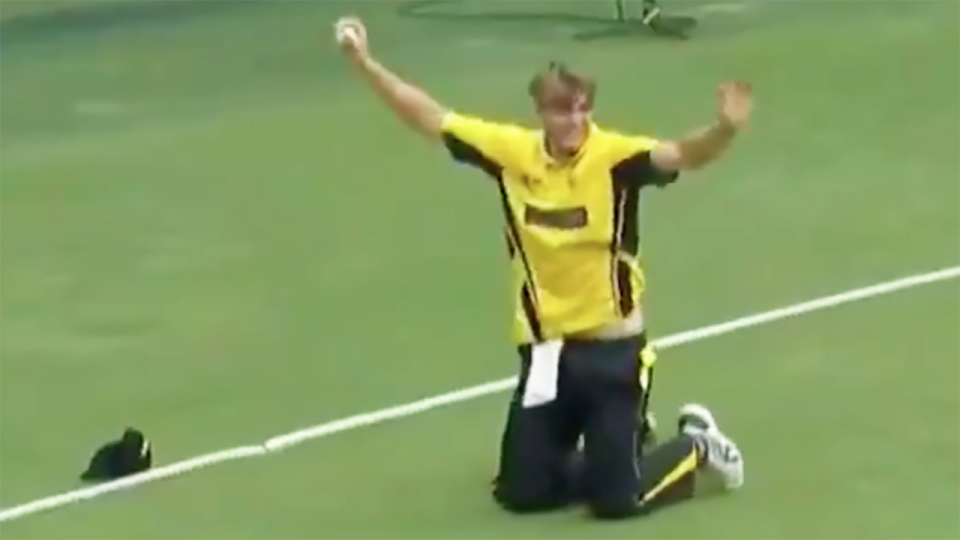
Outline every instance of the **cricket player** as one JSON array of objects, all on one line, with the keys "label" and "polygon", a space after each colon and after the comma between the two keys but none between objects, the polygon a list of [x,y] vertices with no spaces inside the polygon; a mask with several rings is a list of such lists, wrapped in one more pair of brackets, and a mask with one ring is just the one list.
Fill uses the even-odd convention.
[{"label": "cricket player", "polygon": [[676,181],[681,171],[699,169],[721,156],[750,117],[753,91],[746,83],[721,84],[717,119],[680,140],[664,140],[610,131],[593,122],[594,81],[555,62],[532,78],[527,89],[542,124],[537,130],[454,112],[377,61],[369,50],[365,26],[357,18],[343,18],[336,24],[336,39],[358,74],[390,110],[414,132],[447,150],[454,160],[485,172],[501,203],[516,300],[513,332],[520,359],[520,382],[511,401],[502,438],[498,471],[492,497],[504,510],[520,513],[547,511],[583,502],[597,518],[616,519],[643,515],[660,506],[692,497],[698,471],[718,473],[724,487],[736,488],[743,484],[743,459],[735,443],[721,431],[711,412],[699,405],[687,405],[681,411],[679,434],[648,452],[638,451],[638,414],[645,409],[656,355],[646,337],[642,299],[644,279],[639,252],[638,210],[641,191],[649,187],[664,187]]}]

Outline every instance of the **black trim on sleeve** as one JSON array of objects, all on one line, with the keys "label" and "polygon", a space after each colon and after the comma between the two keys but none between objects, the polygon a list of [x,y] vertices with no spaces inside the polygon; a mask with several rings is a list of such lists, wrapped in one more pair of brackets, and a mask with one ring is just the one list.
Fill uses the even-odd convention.
[{"label": "black trim on sleeve", "polygon": [[631,186],[639,188],[651,185],[659,187],[664,187],[676,181],[679,175],[679,171],[663,171],[659,169],[652,163],[650,150],[646,150],[634,154],[614,165],[611,170],[611,174],[616,184],[623,186]]},{"label": "black trim on sleeve", "polygon": [[503,170],[503,166],[487,157],[480,149],[449,132],[442,133],[442,139],[446,147],[455,161],[476,167],[482,170],[489,176],[495,179],[499,179]]}]

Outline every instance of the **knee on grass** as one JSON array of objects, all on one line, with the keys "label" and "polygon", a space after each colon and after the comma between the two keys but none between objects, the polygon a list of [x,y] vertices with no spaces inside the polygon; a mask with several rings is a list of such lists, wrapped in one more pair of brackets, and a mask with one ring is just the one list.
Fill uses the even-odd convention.
[{"label": "knee on grass", "polygon": [[565,507],[572,503],[567,494],[554,490],[543,489],[515,488],[511,489],[512,486],[506,486],[498,483],[494,488],[492,493],[494,500],[502,509],[515,514],[527,514],[554,511]]},{"label": "knee on grass", "polygon": [[639,516],[644,513],[644,508],[639,503],[637,499],[631,498],[626,499],[589,501],[587,505],[591,516],[596,519],[610,521],[630,518]]}]

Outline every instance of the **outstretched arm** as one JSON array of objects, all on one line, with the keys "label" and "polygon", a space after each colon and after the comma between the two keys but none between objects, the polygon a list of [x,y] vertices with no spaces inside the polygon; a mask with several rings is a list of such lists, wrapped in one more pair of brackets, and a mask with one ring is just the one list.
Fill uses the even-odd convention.
[{"label": "outstretched arm", "polygon": [[665,171],[696,170],[712,162],[721,156],[728,148],[738,132],[749,120],[752,107],[752,90],[747,83],[729,83],[720,86],[720,109],[717,120],[711,125],[701,128],[678,140],[662,142],[651,151],[651,161],[656,168]]},{"label": "outstretched arm", "polygon": [[377,61],[369,54],[365,27],[358,19],[347,18],[339,20],[336,26],[337,40],[342,49],[347,53],[353,64],[376,93],[402,121],[412,129],[433,140],[440,140],[442,132],[443,123],[447,110],[423,90],[407,82]]}]

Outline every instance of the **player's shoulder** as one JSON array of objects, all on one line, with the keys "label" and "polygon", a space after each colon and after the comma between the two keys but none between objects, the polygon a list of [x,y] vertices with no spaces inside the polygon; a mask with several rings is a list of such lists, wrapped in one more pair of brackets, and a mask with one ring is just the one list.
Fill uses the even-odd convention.
[{"label": "player's shoulder", "polygon": [[499,167],[514,166],[522,160],[529,143],[534,137],[532,130],[519,125],[449,111],[443,118],[441,133],[443,142],[454,154],[457,161],[475,161],[479,155],[485,160],[497,163]]},{"label": "player's shoulder", "polygon": [[636,154],[651,150],[660,142],[652,136],[626,133],[618,130],[605,128],[598,126],[594,126],[596,139],[596,143],[599,147],[604,149],[611,159],[616,160],[624,159]]},{"label": "player's shoulder", "polygon": [[533,132],[533,130],[515,123],[501,121],[483,117],[478,115],[466,114],[453,111],[448,111],[443,118],[442,126],[444,131],[456,132],[458,131],[489,132],[504,136],[519,137],[530,136]]}]

